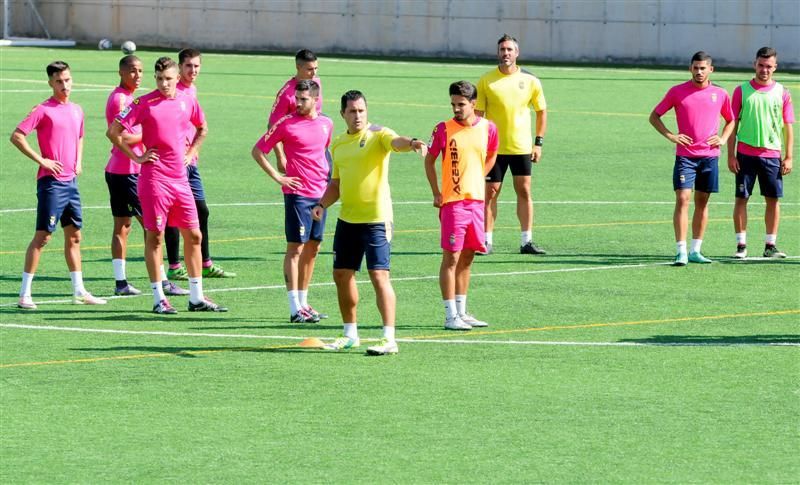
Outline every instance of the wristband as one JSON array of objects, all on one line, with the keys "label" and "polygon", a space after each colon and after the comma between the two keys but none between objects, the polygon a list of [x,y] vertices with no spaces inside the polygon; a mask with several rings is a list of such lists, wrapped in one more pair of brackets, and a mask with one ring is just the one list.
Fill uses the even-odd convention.
[{"label": "wristband", "polygon": [[420,141],[416,138],[411,138],[410,143],[410,147],[414,148],[413,147],[413,143],[417,141]]},{"label": "wristband", "polygon": [[543,144],[543,137],[541,136],[536,136],[534,140],[534,145],[537,146],[541,147]]}]

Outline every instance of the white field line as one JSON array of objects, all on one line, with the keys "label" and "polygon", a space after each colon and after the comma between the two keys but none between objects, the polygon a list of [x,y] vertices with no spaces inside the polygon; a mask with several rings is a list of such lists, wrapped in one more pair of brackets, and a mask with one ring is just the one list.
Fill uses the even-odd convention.
[{"label": "white field line", "polygon": [[[498,340],[432,339],[397,338],[398,343],[425,343],[467,345],[502,345],[543,346],[578,346],[601,347],[672,347],[741,346],[781,346],[800,347],[800,343],[784,342],[719,343],[707,342],[677,342],[667,343],[586,341]],[[133,330],[103,329],[72,327],[2,323],[0,328],[88,333],[131,335],[145,335],[175,337],[191,337],[269,340],[303,340],[308,337],[292,336],[245,334],[205,333]],[[363,338],[362,341],[373,342],[380,339]],[[330,341],[335,338],[319,338],[323,341]]]},{"label": "white field line", "polygon": [[[593,201],[589,200],[583,201],[576,200],[558,201],[536,200],[534,204],[541,205],[666,205],[673,206],[675,201]],[[283,207],[284,202],[280,201],[269,202],[264,201],[262,202],[243,202],[221,203],[209,203],[208,207],[253,207],[276,206]],[[423,201],[393,201],[393,206],[414,205],[430,205],[433,203],[429,200]],[[7,214],[25,212],[35,212],[37,208],[18,208],[16,209],[0,209],[0,214]],[[110,206],[106,205],[100,206],[82,206],[82,210],[110,210]],[[710,201],[709,205],[732,206],[734,202],[714,201]],[[800,203],[782,201],[781,206],[798,206]],[[502,200],[497,203],[504,204],[516,204],[515,200]],[[754,206],[764,205],[763,201],[753,201],[748,204]]]}]

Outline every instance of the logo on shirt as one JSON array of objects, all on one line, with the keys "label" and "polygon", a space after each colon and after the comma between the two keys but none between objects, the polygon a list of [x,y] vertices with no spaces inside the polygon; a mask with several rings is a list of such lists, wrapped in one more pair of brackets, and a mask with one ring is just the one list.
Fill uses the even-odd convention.
[{"label": "logo on shirt", "polygon": [[131,106],[127,106],[126,108],[122,110],[118,116],[118,118],[123,119],[125,119],[130,112],[131,112]]},{"label": "logo on shirt", "polygon": [[524,90],[525,88],[525,83],[524,81],[520,81],[518,85],[520,90]]},{"label": "logo on shirt", "polygon": [[711,93],[711,99],[712,103],[716,103],[717,101],[717,93]]},{"label": "logo on shirt", "polygon": [[360,148],[364,148],[366,143],[366,136],[365,136],[361,138],[359,142],[359,146]]},{"label": "logo on shirt", "polygon": [[457,143],[455,139],[451,139],[449,143],[449,147],[451,163],[451,179],[453,186],[453,192],[460,195],[461,193],[460,181],[459,162],[459,155],[458,150]]},{"label": "logo on shirt", "polygon": [[186,111],[186,105],[184,101],[180,101],[180,107],[181,111]]}]

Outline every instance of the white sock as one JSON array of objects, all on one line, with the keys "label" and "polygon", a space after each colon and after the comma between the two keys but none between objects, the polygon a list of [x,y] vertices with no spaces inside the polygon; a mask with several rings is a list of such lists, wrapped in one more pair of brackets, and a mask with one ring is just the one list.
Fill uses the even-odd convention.
[{"label": "white sock", "polygon": [[150,286],[153,292],[154,305],[158,305],[162,300],[167,299],[163,291],[162,283],[159,281],[155,282],[151,282]]},{"label": "white sock", "polygon": [[287,294],[288,296],[288,301],[291,315],[296,315],[299,311],[301,307],[299,300],[299,290],[288,290]]},{"label": "white sock", "polygon": [[456,303],[454,299],[450,300],[443,300],[445,309],[445,315],[448,320],[455,318],[458,314],[456,306]]},{"label": "white sock", "polygon": [[343,332],[345,337],[352,339],[358,339],[357,323],[343,323]]},{"label": "white sock", "polygon": [[521,231],[521,245],[523,246],[530,242],[532,242],[532,231],[530,230],[528,231]]},{"label": "white sock", "polygon": [[164,265],[162,264],[160,267],[160,275],[161,281],[166,281],[168,280],[165,269]]},{"label": "white sock", "polygon": [[746,245],[746,232],[739,232],[741,233],[736,233],[736,238],[737,244],[744,245]]},{"label": "white sock", "polygon": [[466,312],[466,302],[467,296],[465,295],[455,295],[455,301],[457,313],[460,315],[464,315]]},{"label": "white sock", "polygon": [[299,303],[302,309],[303,308],[308,308],[308,304],[307,300],[308,290],[297,290]]},{"label": "white sock", "polygon": [[493,233],[491,232],[486,232],[485,235],[485,242],[488,244],[493,244]]},{"label": "white sock", "polygon": [[73,291],[74,295],[78,296],[82,295],[87,292],[84,287],[82,276],[82,271],[73,271],[75,272],[70,272],[70,276],[72,281]]},{"label": "white sock", "polygon": [[676,247],[677,253],[686,253],[687,248],[687,244],[686,241],[677,241],[676,243]]},{"label": "white sock", "polygon": [[777,238],[777,234],[766,234],[765,237],[765,243],[768,245],[775,245],[776,243]]},{"label": "white sock", "polygon": [[116,281],[121,281],[126,280],[126,260],[122,259],[112,259],[112,263],[114,275]]},{"label": "white sock", "polygon": [[391,342],[395,341],[395,326],[383,326],[383,338]]},{"label": "white sock", "polygon": [[691,252],[695,252],[699,253],[701,250],[701,248],[703,240],[701,239],[692,239],[691,242]]},{"label": "white sock", "polygon": [[197,304],[204,301],[203,289],[202,284],[202,277],[194,278],[190,277],[188,278],[190,294],[189,298],[190,302]]},{"label": "white sock", "polygon": [[32,281],[34,277],[34,273],[30,273],[22,272],[22,282],[20,292],[20,297],[30,297],[31,293]]}]

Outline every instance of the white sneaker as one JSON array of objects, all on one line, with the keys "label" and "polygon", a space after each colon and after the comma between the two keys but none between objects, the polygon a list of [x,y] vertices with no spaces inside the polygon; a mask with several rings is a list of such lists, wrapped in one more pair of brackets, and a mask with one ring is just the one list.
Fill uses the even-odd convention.
[{"label": "white sneaker", "polygon": [[31,296],[25,296],[20,298],[17,304],[17,308],[28,310],[34,310],[38,307],[33,301]]},{"label": "white sneaker", "polygon": [[733,257],[737,259],[745,259],[747,256],[747,248],[745,244],[737,244],[737,248],[735,253],[734,253]]},{"label": "white sneaker", "polygon": [[360,347],[360,339],[356,338],[354,339],[346,337],[340,337],[335,340],[332,343],[326,344],[322,347],[324,350],[335,351],[348,350],[354,348]]},{"label": "white sneaker", "polygon": [[466,313],[459,316],[463,322],[474,328],[477,327],[487,327],[490,325],[486,322],[476,319],[472,314]]},{"label": "white sneaker", "polygon": [[368,347],[366,353],[369,355],[380,355],[397,354],[399,350],[396,341],[392,340],[391,341],[384,338],[380,341],[379,345]]},{"label": "white sneaker", "polygon": [[448,330],[452,330],[467,331],[472,329],[471,325],[463,321],[458,315],[453,318],[445,320],[444,328]]},{"label": "white sneaker", "polygon": [[73,295],[73,304],[78,305],[103,305],[107,304],[107,300],[100,298],[95,297],[87,292],[81,295]]}]

